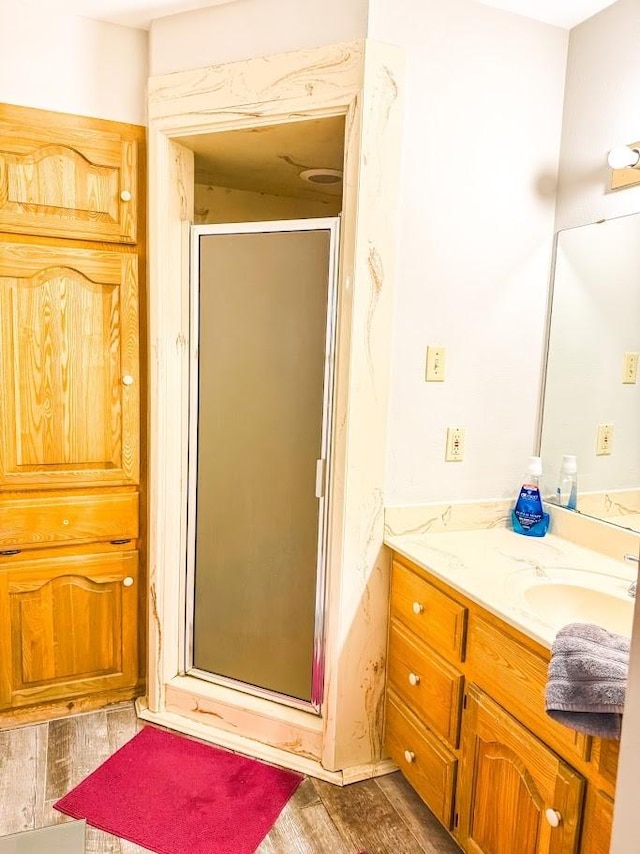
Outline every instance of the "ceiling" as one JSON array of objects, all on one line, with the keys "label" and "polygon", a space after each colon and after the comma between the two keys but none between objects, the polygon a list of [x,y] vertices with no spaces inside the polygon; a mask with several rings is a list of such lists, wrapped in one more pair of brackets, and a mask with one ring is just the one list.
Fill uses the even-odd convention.
[{"label": "ceiling", "polygon": [[326,200],[342,194],[342,184],[328,185],[315,185],[301,180],[299,174],[306,169],[322,168],[342,171],[344,151],[344,116],[307,120],[236,131],[191,136],[177,139],[195,152],[195,179],[197,183],[304,199]]},{"label": "ceiling", "polygon": [[[93,18],[131,27],[148,28],[152,19],[177,13],[237,1],[235,0],[24,0],[41,9],[45,8],[79,16]],[[478,0],[483,4],[520,14],[562,27],[570,28],[615,2],[615,0]],[[448,0],[441,0],[446,4]]]}]

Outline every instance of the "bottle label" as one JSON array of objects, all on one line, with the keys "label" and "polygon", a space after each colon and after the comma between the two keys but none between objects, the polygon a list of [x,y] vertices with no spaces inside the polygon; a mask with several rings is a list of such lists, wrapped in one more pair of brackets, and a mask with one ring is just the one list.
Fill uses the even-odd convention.
[{"label": "bottle label", "polygon": [[538,487],[530,484],[523,484],[515,508],[515,515],[519,523],[524,530],[528,530],[534,525],[542,520],[543,516],[543,512],[542,503]]}]

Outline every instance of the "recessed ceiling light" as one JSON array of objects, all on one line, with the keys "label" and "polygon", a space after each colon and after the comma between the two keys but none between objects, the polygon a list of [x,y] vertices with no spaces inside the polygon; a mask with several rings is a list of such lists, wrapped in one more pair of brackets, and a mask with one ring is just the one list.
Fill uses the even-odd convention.
[{"label": "recessed ceiling light", "polygon": [[299,175],[300,179],[313,184],[326,185],[336,184],[342,182],[343,173],[339,170],[324,168],[319,168],[315,169],[309,169],[302,171]]}]

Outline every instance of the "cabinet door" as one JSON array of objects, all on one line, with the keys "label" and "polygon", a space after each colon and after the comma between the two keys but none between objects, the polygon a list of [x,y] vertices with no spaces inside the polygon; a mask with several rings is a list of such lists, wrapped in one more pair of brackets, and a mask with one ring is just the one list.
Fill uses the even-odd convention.
[{"label": "cabinet door", "polygon": [[614,801],[607,795],[591,786],[586,799],[585,818],[580,853],[585,854],[608,854],[610,847],[614,807]]},{"label": "cabinet door", "polygon": [[0,231],[16,233],[116,242],[135,242],[137,213],[137,141],[116,124],[2,105],[0,109]]},{"label": "cabinet door", "polygon": [[101,554],[62,554],[58,557],[27,560],[19,558],[9,568],[0,570],[0,707],[18,707],[61,698],[65,699],[96,692],[134,686],[137,678],[137,620],[138,554],[135,550]]},{"label": "cabinet door", "polygon": [[488,697],[472,686],[467,694],[467,706],[463,720],[463,752],[459,799],[457,836],[465,850],[476,854],[576,854],[585,780]]},{"label": "cabinet door", "polygon": [[0,405],[3,416],[0,422],[0,486],[15,489],[138,483],[139,471],[139,381],[137,259],[130,253],[2,243],[0,247]]}]

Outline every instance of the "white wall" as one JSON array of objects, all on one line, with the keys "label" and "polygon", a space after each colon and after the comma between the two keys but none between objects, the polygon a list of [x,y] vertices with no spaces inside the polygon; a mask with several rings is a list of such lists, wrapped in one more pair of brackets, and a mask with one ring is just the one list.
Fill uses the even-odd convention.
[{"label": "white wall", "polygon": [[640,118],[637,80],[638,48],[640,41],[640,3],[636,0],[620,0],[616,3],[572,30],[567,71],[566,104],[563,126],[557,210],[557,228],[562,229],[630,213],[640,211],[640,185],[615,191],[606,191],[610,172],[606,161],[607,153],[614,145],[640,141]]},{"label": "white wall", "polygon": [[147,31],[118,26],[49,10],[42,4],[35,5],[17,0],[0,1],[0,102],[138,124],[146,124]]},{"label": "white wall", "polygon": [[152,22],[150,42],[150,74],[156,75],[315,47],[354,40],[366,36],[369,0],[245,0],[239,0],[233,3],[157,19]]},{"label": "white wall", "polygon": [[[513,496],[535,441],[546,304],[554,223],[555,197],[568,32],[467,0],[371,0],[370,36],[406,47],[408,60],[401,194],[402,231],[400,235],[387,474],[386,505]],[[448,351],[445,383],[424,383],[426,345],[445,345]],[[462,463],[444,463],[446,426],[459,425],[466,429],[466,457]]]}]

